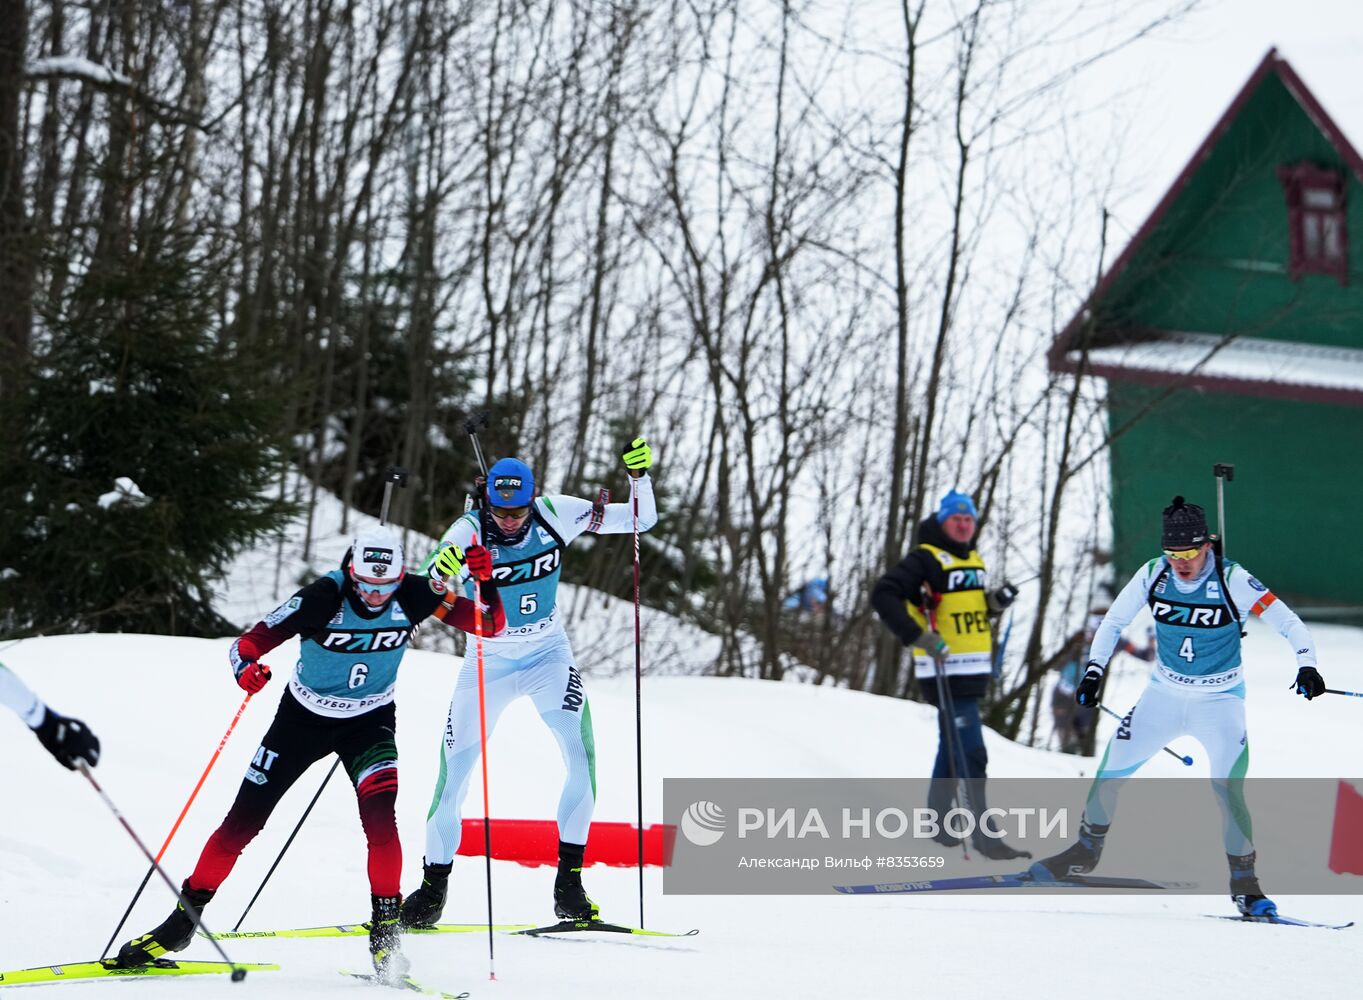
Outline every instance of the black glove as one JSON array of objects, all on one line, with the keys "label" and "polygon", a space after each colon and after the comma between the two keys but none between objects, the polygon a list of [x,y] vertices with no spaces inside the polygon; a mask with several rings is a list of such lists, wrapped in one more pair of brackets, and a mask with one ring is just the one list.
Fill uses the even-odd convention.
[{"label": "black glove", "polygon": [[996,613],[1000,613],[1011,605],[1017,598],[1019,591],[1015,585],[1005,582],[1001,587],[987,595],[987,603],[990,610]]},{"label": "black glove", "polygon": [[1326,690],[1326,684],[1317,669],[1312,666],[1302,666],[1299,670],[1293,686],[1298,694],[1303,695],[1308,701],[1317,696],[1324,694]]},{"label": "black glove", "polygon": [[97,765],[100,754],[100,741],[81,720],[63,716],[47,708],[43,719],[34,731],[43,746],[66,768],[75,770],[77,760],[83,760],[91,767]]},{"label": "black glove", "polygon": [[1105,668],[1094,661],[1089,661],[1086,667],[1086,671],[1075,692],[1075,701],[1081,706],[1090,707],[1098,705],[1099,691],[1105,671]]}]

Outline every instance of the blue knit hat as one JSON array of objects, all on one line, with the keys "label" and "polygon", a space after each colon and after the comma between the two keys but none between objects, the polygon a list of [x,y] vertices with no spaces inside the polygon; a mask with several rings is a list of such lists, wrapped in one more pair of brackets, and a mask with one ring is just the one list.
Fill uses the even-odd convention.
[{"label": "blue knit hat", "polygon": [[941,498],[936,515],[938,523],[944,523],[949,516],[960,514],[978,518],[977,508],[972,498],[966,494],[952,489]]},{"label": "blue knit hat", "polygon": [[515,458],[508,457],[498,460],[487,472],[487,494],[490,505],[498,507],[515,507],[528,506],[534,497],[535,485],[533,474],[529,466]]}]

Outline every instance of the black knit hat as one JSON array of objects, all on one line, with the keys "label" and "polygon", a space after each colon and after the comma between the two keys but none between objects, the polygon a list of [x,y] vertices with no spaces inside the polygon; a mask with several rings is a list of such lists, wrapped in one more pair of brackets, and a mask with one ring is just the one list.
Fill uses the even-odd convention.
[{"label": "black knit hat", "polygon": [[1187,504],[1182,496],[1175,496],[1171,505],[1163,510],[1162,548],[1172,550],[1185,550],[1201,546],[1209,540],[1209,536],[1204,508],[1195,504]]}]

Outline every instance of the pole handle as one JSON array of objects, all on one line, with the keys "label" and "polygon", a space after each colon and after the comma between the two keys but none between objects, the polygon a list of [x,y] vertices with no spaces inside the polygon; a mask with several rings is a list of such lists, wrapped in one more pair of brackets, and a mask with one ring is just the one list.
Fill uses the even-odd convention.
[{"label": "pole handle", "polygon": [[409,476],[409,471],[399,466],[393,465],[386,470],[384,476],[385,483],[380,515],[380,525],[387,525],[391,501],[394,487],[405,488],[408,482]]}]

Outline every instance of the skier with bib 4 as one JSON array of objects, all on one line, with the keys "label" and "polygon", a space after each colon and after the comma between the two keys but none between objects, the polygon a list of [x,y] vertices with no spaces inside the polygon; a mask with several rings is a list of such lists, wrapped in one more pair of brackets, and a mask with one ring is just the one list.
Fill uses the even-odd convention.
[{"label": "skier with bib 4", "polygon": [[[489,549],[507,615],[506,633],[484,640],[486,722],[489,738],[501,713],[514,698],[528,696],[559,745],[567,771],[557,810],[559,845],[553,907],[558,918],[577,921],[598,919],[598,909],[582,886],[581,871],[596,796],[594,746],[589,702],[555,601],[563,551],[580,534],[630,534],[634,526],[631,503],[596,504],[570,495],[536,496],[533,470],[516,458],[502,458],[487,471],[485,500],[452,524],[424,568],[437,578],[455,581],[459,575],[457,560],[449,560],[448,552],[480,543]],[[443,761],[427,821],[423,882],[403,903],[403,923],[411,928],[433,925],[443,912],[452,863],[461,839],[461,809],[480,750],[478,672],[474,645],[469,643],[452,697],[443,742]],[[637,489],[639,531],[648,531],[658,520],[650,476],[652,453],[644,438],[637,438],[622,458]]]},{"label": "skier with bib 4", "polygon": [[[261,657],[293,636],[301,637],[299,660],[271,724],[224,821],[210,837],[193,872],[182,885],[183,900],[161,925],[122,946],[117,961],[124,967],[142,966],[169,952],[181,951],[191,942],[201,912],[230,873],[243,849],[257,835],[284,794],[313,762],[335,753],[344,765],[354,787],[367,844],[372,913],[369,944],[375,971],[387,983],[404,977],[409,963],[400,951],[401,852],[395,816],[398,777],[395,735],[395,681],[412,630],[430,615],[456,628],[473,631],[476,606],[419,574],[405,574],[402,543],[393,532],[382,528],[358,535],[339,568],[309,584],[232,643],[229,659],[239,687],[254,695],[272,678]],[[484,586],[485,628],[494,633],[505,627],[505,617],[494,586]],[[489,579],[493,565],[486,549],[467,548],[467,570],[481,579]],[[465,552],[451,548],[449,561],[464,565]]]},{"label": "skier with bib 4", "polygon": [[1197,739],[1207,751],[1213,788],[1221,810],[1232,900],[1244,917],[1269,919],[1277,915],[1276,904],[1264,895],[1255,872],[1256,857],[1243,790],[1249,755],[1244,706],[1245,688],[1241,656],[1242,622],[1251,613],[1278,631],[1294,648],[1299,672],[1291,687],[1309,700],[1325,692],[1312,637],[1297,615],[1243,567],[1222,557],[1216,537],[1209,535],[1204,509],[1177,496],[1163,512],[1162,555],[1144,565],[1118,595],[1095,634],[1085,672],[1074,695],[1079,705],[1096,706],[1105,670],[1125,628],[1146,605],[1155,619],[1157,657],[1149,685],[1106,749],[1086,803],[1078,840],[1062,853],[1034,864],[1029,871],[1040,881],[1091,872],[1098,865],[1122,783],[1171,740],[1184,735]]}]

